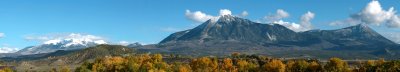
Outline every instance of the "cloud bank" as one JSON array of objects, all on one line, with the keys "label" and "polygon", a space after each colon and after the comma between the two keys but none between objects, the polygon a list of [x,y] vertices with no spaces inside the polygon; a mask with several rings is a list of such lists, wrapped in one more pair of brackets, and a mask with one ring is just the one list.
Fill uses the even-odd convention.
[{"label": "cloud bank", "polygon": [[189,10],[186,10],[185,16],[189,19],[195,22],[204,22],[210,19],[215,18],[214,16],[210,15],[208,15],[200,11],[195,11],[193,12]]},{"label": "cloud bank", "polygon": [[290,16],[288,12],[287,12],[282,9],[278,9],[276,12],[276,14],[269,15],[264,17],[264,19],[265,19],[269,22],[279,21],[280,20],[284,18],[288,18]]},{"label": "cloud bank", "polygon": [[75,43],[84,42],[82,41],[87,42],[94,42],[98,44],[107,44],[106,40],[102,37],[93,35],[85,34],[73,33],[69,33],[71,34],[53,34],[38,36],[26,36],[25,39],[29,41],[39,41],[44,43],[42,44],[52,44],[60,42],[64,40],[71,40],[75,42]]},{"label": "cloud bank", "polygon": [[0,47],[0,53],[13,53],[18,51],[19,49],[18,48],[4,47]]},{"label": "cloud bank", "polygon": [[226,9],[221,9],[220,12],[220,16],[227,15],[231,15],[232,14],[230,10]]},{"label": "cloud bank", "polygon": [[314,18],[315,14],[309,11],[300,17],[300,22],[299,24],[294,22],[287,22],[282,19],[289,18],[290,14],[282,9],[278,9],[275,14],[265,16],[264,19],[266,22],[267,23],[272,23],[279,24],[288,28],[289,29],[294,30],[292,31],[298,32],[305,31],[313,29],[313,26],[311,22],[310,21]]},{"label": "cloud bank", "polygon": [[348,25],[363,24],[367,24],[379,26],[384,25],[387,27],[392,28],[399,28],[400,26],[400,20],[398,15],[396,15],[396,12],[393,7],[391,7],[387,10],[382,9],[381,5],[380,5],[379,1],[374,0],[367,4],[367,5],[364,9],[357,13],[353,14],[351,14],[351,16],[345,20],[337,21],[330,23],[330,25]]},{"label": "cloud bank", "polygon": [[309,30],[313,29],[313,26],[310,21],[314,18],[315,14],[309,11],[303,15],[302,16],[300,20],[300,26],[302,26],[303,30]]}]

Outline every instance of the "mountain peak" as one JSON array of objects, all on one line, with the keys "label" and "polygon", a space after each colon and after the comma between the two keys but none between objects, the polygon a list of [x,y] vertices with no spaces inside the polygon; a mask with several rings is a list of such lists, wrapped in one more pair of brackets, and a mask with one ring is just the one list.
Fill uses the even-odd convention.
[{"label": "mountain peak", "polygon": [[362,28],[363,29],[367,29],[365,28],[369,29],[369,26],[365,24],[359,24],[352,27],[354,27]]},{"label": "mountain peak", "polygon": [[228,15],[222,15],[221,14],[220,19],[230,19],[235,17],[236,16]]},{"label": "mountain peak", "polygon": [[222,17],[221,15],[217,21],[218,22],[229,22],[235,20],[235,17],[230,15],[222,15]]},{"label": "mountain peak", "polygon": [[371,29],[368,25],[364,24],[360,24],[356,25],[344,28],[345,29],[351,29],[352,31],[363,32],[373,32],[375,31]]},{"label": "mountain peak", "polygon": [[[229,15],[221,15],[218,20],[218,21],[214,22],[211,20],[209,20],[198,26],[193,29],[187,30],[189,31],[178,32],[171,35],[165,39],[160,42],[161,43],[175,42],[182,41],[194,41],[202,43],[204,42],[211,41],[236,41],[257,42],[271,42],[277,40],[284,39],[282,35],[287,35],[291,37],[289,38],[295,38],[291,35],[293,35],[296,33],[291,30],[290,30],[283,26],[256,23],[246,19]],[[281,37],[276,37],[279,36]]]}]

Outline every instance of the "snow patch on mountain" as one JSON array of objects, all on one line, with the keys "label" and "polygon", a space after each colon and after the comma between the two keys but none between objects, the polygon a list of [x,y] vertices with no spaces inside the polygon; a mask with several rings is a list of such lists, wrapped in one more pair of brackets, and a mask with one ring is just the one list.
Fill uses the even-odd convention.
[{"label": "snow patch on mountain", "polygon": [[[45,53],[54,52],[58,50],[72,50],[85,48],[98,45],[101,44],[107,44],[107,42],[101,37],[92,35],[88,35],[73,33],[70,34],[66,36],[55,37],[51,37],[54,38],[43,42],[43,44],[42,45],[27,47],[17,52],[15,52],[23,55],[34,54]],[[51,38],[50,36],[49,38]]]},{"label": "snow patch on mountain", "polygon": [[97,36],[91,35],[84,35],[72,33],[72,34],[69,35],[64,38],[59,38],[51,40],[45,41],[44,44],[54,44],[52,45],[60,44],[64,44],[64,47],[67,47],[73,45],[86,45],[90,43],[101,44],[107,44],[107,42],[103,40],[102,39],[102,38]]}]

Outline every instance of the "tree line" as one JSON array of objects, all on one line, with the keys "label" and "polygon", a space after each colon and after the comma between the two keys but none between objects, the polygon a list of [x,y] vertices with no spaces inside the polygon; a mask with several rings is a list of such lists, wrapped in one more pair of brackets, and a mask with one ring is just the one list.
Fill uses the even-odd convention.
[{"label": "tree line", "polygon": [[276,58],[272,58],[264,56],[254,55],[242,55],[238,53],[234,53],[229,57],[222,58],[212,57],[205,57],[193,58],[188,61],[164,61],[163,55],[159,54],[142,54],[123,56],[111,56],[103,58],[99,58],[92,62],[85,62],[79,67],[75,69],[75,72],[400,72],[400,60],[386,61],[382,59],[378,60],[361,61],[354,65],[349,66],[347,62],[342,60],[339,58],[331,58],[326,62],[321,62],[317,60],[299,59],[285,60],[281,60]]}]

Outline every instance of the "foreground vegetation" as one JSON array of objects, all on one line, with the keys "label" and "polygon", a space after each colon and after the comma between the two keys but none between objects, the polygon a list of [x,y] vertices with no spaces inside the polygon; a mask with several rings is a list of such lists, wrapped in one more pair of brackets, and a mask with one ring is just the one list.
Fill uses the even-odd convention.
[{"label": "foreground vegetation", "polygon": [[[358,61],[353,63],[347,63],[347,61],[342,60],[339,58],[331,58],[327,61],[322,62],[318,60],[308,59],[298,59],[282,60],[277,58],[273,58],[259,55],[242,55],[238,53],[233,53],[232,56],[219,58],[210,56],[208,57],[190,58],[170,55],[154,54],[131,54],[116,56],[109,56],[98,58],[93,61],[86,61],[76,68],[72,68],[69,66],[63,66],[59,68],[51,68],[49,72],[107,72],[400,72],[400,60],[386,61],[382,59],[378,60]],[[11,72],[18,71],[13,68],[7,67],[0,67],[0,72]]]},{"label": "foreground vegetation", "polygon": [[271,58],[263,56],[249,55],[241,55],[235,52],[232,56],[224,58],[208,57],[203,57],[191,59],[190,61],[168,62],[163,61],[163,56],[160,54],[155,54],[151,55],[147,54],[134,55],[124,56],[118,56],[108,57],[97,59],[93,62],[87,62],[83,63],[80,67],[76,68],[75,72],[400,72],[400,61],[384,61],[383,59],[379,60],[372,60],[360,62],[353,66],[349,66],[347,62],[344,61],[339,58],[331,58],[328,62],[324,63],[317,60],[296,59],[283,61],[279,59]]}]

